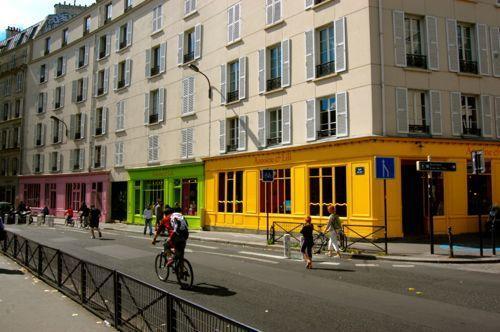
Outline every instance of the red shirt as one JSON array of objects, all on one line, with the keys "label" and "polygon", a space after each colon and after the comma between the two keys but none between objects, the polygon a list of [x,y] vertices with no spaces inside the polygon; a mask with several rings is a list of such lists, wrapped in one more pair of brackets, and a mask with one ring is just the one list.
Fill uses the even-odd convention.
[{"label": "red shirt", "polygon": [[171,236],[173,232],[173,227],[171,225],[170,220],[170,216],[164,216],[162,220],[161,221],[160,225],[164,226],[167,231],[169,236]]},{"label": "red shirt", "polygon": [[73,211],[70,207],[68,210],[67,208],[66,214],[67,216],[72,217],[73,217]]}]

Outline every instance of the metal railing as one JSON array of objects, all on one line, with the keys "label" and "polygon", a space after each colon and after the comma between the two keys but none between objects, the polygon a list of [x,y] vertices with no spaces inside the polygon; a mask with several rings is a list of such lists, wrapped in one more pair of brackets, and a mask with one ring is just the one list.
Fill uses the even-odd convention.
[{"label": "metal railing", "polygon": [[[347,225],[343,224],[342,227],[343,232],[345,235],[345,250],[354,249],[353,245],[357,243],[366,243],[387,254],[388,251],[387,246],[387,239],[385,236],[385,226],[369,225],[359,225],[349,224]],[[381,238],[384,244],[384,248],[380,247],[380,242],[376,242],[377,240],[376,235],[377,235],[381,233]],[[367,232],[362,232],[361,229],[367,229]]]},{"label": "metal railing", "polygon": [[410,123],[409,128],[409,132],[412,133],[429,133],[430,131],[430,127],[427,125],[411,125]]},{"label": "metal railing", "polygon": [[323,129],[325,130],[321,130],[317,131],[317,137],[320,138],[335,136],[336,134],[336,129]]},{"label": "metal railing", "polygon": [[[298,242],[300,242],[300,231],[304,225],[304,223],[294,222],[273,222],[271,226],[270,233],[270,239],[272,244],[273,244],[279,241],[283,238],[285,234],[288,234],[294,239]],[[326,229],[327,224],[323,224],[313,223],[315,233],[322,232]]]},{"label": "metal railing", "polygon": [[150,114],[149,117],[149,124],[154,124],[158,122],[158,114]]},{"label": "metal railing", "polygon": [[328,75],[335,72],[335,61],[331,61],[329,62],[323,63],[316,66],[316,76],[317,78]]},{"label": "metal railing", "polygon": [[463,135],[480,136],[481,136],[481,130],[480,128],[468,127],[463,127]]},{"label": "metal railing", "polygon": [[427,69],[427,57],[426,55],[416,54],[408,54],[406,55],[407,59],[407,66],[409,67],[413,67],[418,68]]},{"label": "metal railing", "polygon": [[124,80],[119,80],[117,83],[117,88],[119,89],[124,87],[125,85],[125,80],[123,79]]},{"label": "metal railing", "polygon": [[266,89],[266,91],[271,91],[277,89],[281,87],[281,77],[277,77],[275,78],[274,78],[267,80]]},{"label": "metal railing", "polygon": [[282,137],[280,136],[276,137],[270,138],[267,139],[267,145],[270,146],[277,145],[281,143],[282,141]]},{"label": "metal railing", "polygon": [[194,60],[194,52],[190,52],[186,54],[185,53],[183,58],[184,62],[185,63],[189,62],[193,60]]},{"label": "metal railing", "polygon": [[236,91],[231,91],[227,93],[227,101],[228,103],[231,102],[238,100],[239,96],[239,90],[234,90]]},{"label": "metal railing", "polygon": [[228,145],[227,146],[227,151],[230,152],[237,151],[238,149],[238,144],[230,144]]},{"label": "metal railing", "polygon": [[176,296],[152,285],[148,284],[121,272],[97,265],[68,254],[57,249],[46,246],[7,231],[5,240],[2,247],[3,253],[25,267],[38,277],[99,317],[110,322],[116,329],[123,331],[258,331],[253,328]]},{"label": "metal railing", "polygon": [[460,72],[470,73],[477,74],[478,72],[478,65],[477,61],[460,60]]},{"label": "metal railing", "polygon": [[159,66],[153,66],[152,68],[151,66],[150,72],[150,76],[153,76],[159,74],[160,68]]}]

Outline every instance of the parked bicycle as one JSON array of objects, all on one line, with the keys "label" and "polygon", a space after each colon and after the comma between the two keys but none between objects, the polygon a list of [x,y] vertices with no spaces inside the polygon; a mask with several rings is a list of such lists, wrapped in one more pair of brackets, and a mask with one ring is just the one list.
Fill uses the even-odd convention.
[{"label": "parked bicycle", "polygon": [[[157,255],[155,259],[155,270],[157,275],[159,279],[163,281],[167,281],[170,274],[170,270],[172,267],[172,271],[176,276],[177,281],[182,289],[190,289],[193,285],[194,278],[192,266],[188,260],[184,258],[180,259],[172,252],[166,243],[164,245],[164,250]],[[170,266],[168,265],[168,261],[173,255],[173,264]]]},{"label": "parked bicycle", "polygon": [[[329,235],[326,233],[320,231],[316,234],[315,234],[313,238],[314,242],[313,249],[314,254],[320,254],[322,250],[327,250],[328,246],[329,239]],[[339,242],[340,250],[344,252],[346,251],[346,240],[344,232],[340,231],[338,235],[339,239]]]}]

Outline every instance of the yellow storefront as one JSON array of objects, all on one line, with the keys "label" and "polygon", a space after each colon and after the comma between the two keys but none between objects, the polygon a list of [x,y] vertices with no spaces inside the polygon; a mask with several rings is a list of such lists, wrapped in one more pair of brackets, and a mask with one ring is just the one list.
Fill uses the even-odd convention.
[{"label": "yellow storefront", "polygon": [[[433,193],[436,198],[433,208],[435,212],[435,233],[445,233],[450,225],[455,234],[477,231],[477,210],[483,211],[492,203],[500,203],[500,142],[437,139],[391,138],[370,137],[366,138],[326,142],[304,146],[213,157],[205,160],[206,195],[206,208],[204,218],[204,228],[227,228],[266,231],[266,201],[270,215],[269,222],[300,222],[310,214],[314,222],[325,222],[327,218],[326,206],[332,203],[337,205],[345,224],[375,226],[384,224],[383,193],[383,181],[374,177],[374,156],[396,157],[396,179],[387,181],[388,237],[399,237],[425,235],[427,231],[425,192],[426,184],[422,174],[415,171],[415,162],[431,156],[433,161],[456,162],[457,171],[434,175]],[[484,150],[487,172],[479,177],[471,174],[468,164],[472,150]],[[274,169],[276,179],[272,185],[266,185],[261,182],[260,175],[262,169]],[[480,205],[474,204],[474,191],[480,191],[483,197]],[[368,233],[370,229],[360,228],[359,232]]]}]

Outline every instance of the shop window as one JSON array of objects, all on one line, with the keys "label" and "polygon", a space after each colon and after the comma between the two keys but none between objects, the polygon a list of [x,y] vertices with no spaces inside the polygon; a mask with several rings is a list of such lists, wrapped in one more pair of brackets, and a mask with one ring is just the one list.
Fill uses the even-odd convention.
[{"label": "shop window", "polygon": [[310,210],[310,215],[325,217],[329,215],[327,209],[330,204],[336,205],[335,206],[337,214],[344,217],[347,216],[347,194],[346,171],[346,167],[344,166],[334,167],[310,168],[309,173]]},{"label": "shop window", "polygon": [[135,181],[134,184],[134,202],[135,200],[134,209],[134,213],[136,214],[140,214],[141,212],[140,197],[141,189],[140,191],[141,185],[140,181]]},{"label": "shop window", "polygon": [[260,188],[260,212],[266,212],[266,199],[267,201],[267,210],[269,213],[286,214],[291,214],[291,182],[290,169],[279,169],[274,171],[274,181],[270,183],[263,182],[261,177]]},{"label": "shop window", "polygon": [[50,209],[54,209],[56,208],[57,186],[55,183],[48,183],[46,184],[45,185],[45,206],[46,206]]},{"label": "shop window", "polygon": [[35,207],[39,207],[40,205],[40,184],[26,184],[24,187],[24,201],[28,206]]},{"label": "shop window", "polygon": [[484,215],[488,214],[492,204],[492,195],[491,172],[491,161],[485,161],[485,172],[482,174],[473,174],[472,162],[468,160],[467,166],[468,174],[467,178],[468,200],[468,215],[476,215],[480,214]]},{"label": "shop window", "polygon": [[174,207],[181,207],[183,215],[190,215],[194,216],[197,215],[197,211],[198,185],[196,177],[191,179],[184,179],[180,180],[178,179],[174,181]]},{"label": "shop window", "polygon": [[[434,216],[444,216],[444,179],[442,173],[432,172],[432,186],[431,190],[432,190],[431,194],[433,198],[432,201],[433,201],[432,212]],[[426,217],[428,217],[428,209],[427,190],[425,187],[424,200],[424,212]]]},{"label": "shop window", "polygon": [[149,204],[153,204],[159,200],[163,202],[164,200],[164,181],[162,180],[148,180],[143,182],[143,198],[144,206],[147,206]]},{"label": "shop window", "polygon": [[219,173],[219,191],[218,210],[219,212],[236,213],[243,213],[243,171],[238,171],[236,172],[223,172]]},{"label": "shop window", "polygon": [[71,207],[74,211],[78,211],[82,203],[85,202],[86,188],[86,183],[66,183],[66,192],[65,209]]}]

